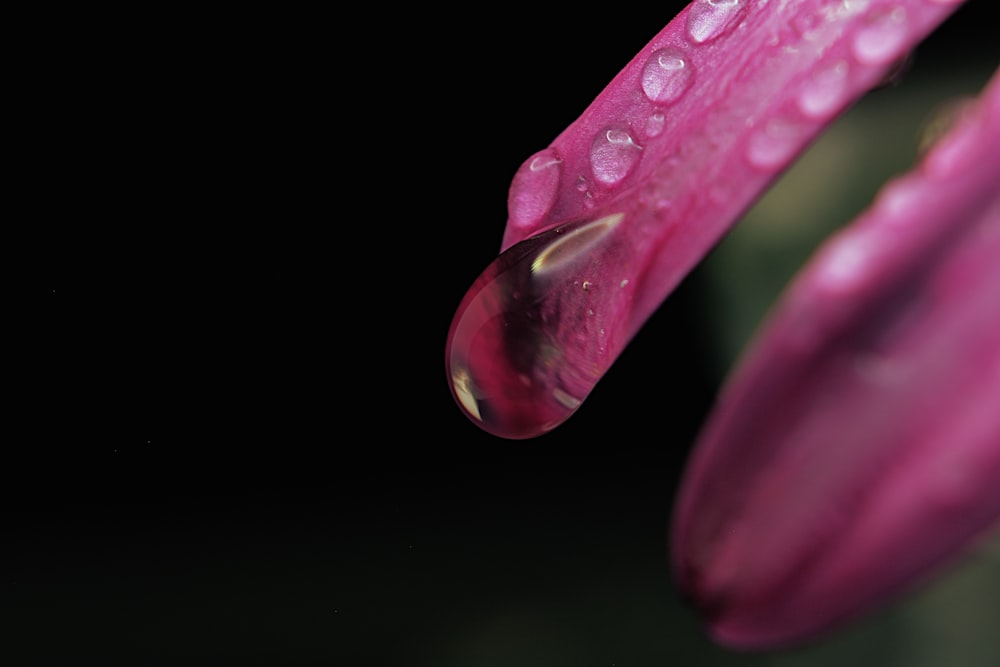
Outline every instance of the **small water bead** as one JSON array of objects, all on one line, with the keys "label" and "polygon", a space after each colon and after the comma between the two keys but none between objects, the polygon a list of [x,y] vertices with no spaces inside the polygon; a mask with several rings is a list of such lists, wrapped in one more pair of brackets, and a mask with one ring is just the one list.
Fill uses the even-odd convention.
[{"label": "small water bead", "polygon": [[905,50],[908,30],[905,11],[901,6],[894,9],[876,14],[865,26],[861,27],[855,35],[852,44],[852,52],[859,62],[869,65],[885,65],[901,57]]},{"label": "small water bead", "polygon": [[522,241],[504,252],[480,275],[461,302],[450,327],[445,354],[447,378],[454,397],[468,417],[486,431],[512,440],[533,437],[553,429],[572,415],[626,344],[625,330],[630,299],[620,272],[630,252],[626,234],[618,234],[625,215],[618,213],[558,227]]},{"label": "small water bead", "polygon": [[921,185],[909,179],[900,179],[887,184],[879,196],[877,204],[886,214],[891,221],[907,221],[912,218],[912,214],[917,213],[923,201],[920,196]]},{"label": "small water bead", "polygon": [[694,42],[699,44],[708,42],[718,38],[733,28],[745,12],[746,4],[744,0],[701,0],[690,6],[687,17],[686,28],[689,38]]},{"label": "small water bead", "polygon": [[671,48],[664,48],[656,51],[649,57],[643,69],[641,83],[642,90],[649,100],[657,104],[669,104],[679,99],[692,83],[693,70],[681,51]]},{"label": "small water bead", "polygon": [[789,162],[803,145],[806,137],[806,127],[800,123],[792,120],[780,118],[775,118],[766,122],[763,127],[753,133],[748,141],[747,157],[751,164],[760,168],[770,170],[781,168]]},{"label": "small water bead", "polygon": [[838,19],[846,19],[863,12],[870,6],[872,0],[841,0],[841,2],[834,5],[831,9],[833,15],[832,17]]},{"label": "small water bead", "polygon": [[846,99],[849,67],[846,61],[839,61],[817,71],[804,85],[800,92],[797,100],[799,109],[807,116],[818,119],[825,119],[837,112]]},{"label": "small water bead", "polygon": [[645,132],[647,137],[652,138],[659,136],[663,131],[665,127],[665,115],[661,112],[655,112],[647,118]]},{"label": "small water bead", "polygon": [[513,178],[508,197],[508,211],[511,224],[521,227],[528,227],[540,221],[551,209],[556,199],[561,172],[561,161],[553,149],[549,148],[535,154],[523,163]]},{"label": "small water bead", "polygon": [[635,143],[629,132],[622,128],[608,128],[598,133],[591,146],[590,157],[592,172],[597,181],[608,186],[614,185],[624,180],[637,164],[640,158],[642,147]]},{"label": "small water bead", "polygon": [[825,22],[824,17],[819,13],[807,13],[794,16],[791,21],[792,26],[805,41],[812,41],[820,34]]},{"label": "small water bead", "polygon": [[879,238],[879,231],[866,228],[852,228],[844,231],[824,246],[813,269],[813,278],[822,289],[830,294],[849,295],[861,289],[870,277],[879,245],[885,243],[885,238]]}]

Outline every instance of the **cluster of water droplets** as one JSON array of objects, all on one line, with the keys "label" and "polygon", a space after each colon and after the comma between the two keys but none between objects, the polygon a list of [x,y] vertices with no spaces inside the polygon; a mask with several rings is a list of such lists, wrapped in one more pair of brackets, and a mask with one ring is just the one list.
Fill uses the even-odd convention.
[{"label": "cluster of water droplets", "polygon": [[[754,129],[746,141],[746,157],[749,163],[763,170],[777,170],[788,164],[818,125],[839,113],[849,101],[852,91],[850,83],[853,71],[885,66],[905,58],[910,28],[906,11],[902,6],[889,6],[864,16],[849,37],[848,53],[837,56],[817,65],[794,93],[794,105],[784,108]],[[801,15],[791,22],[803,40],[811,40],[823,27],[824,22],[851,18],[869,7],[872,0],[845,0],[839,4],[824,8],[818,13]],[[948,0],[928,0],[940,3]]]},{"label": "cluster of water droplets", "polygon": [[[664,159],[650,143],[665,133],[670,123],[670,107],[682,101],[698,76],[691,55],[740,27],[749,9],[748,0],[700,0],[689,6],[682,33],[655,45],[632,80],[638,89],[632,106],[599,127],[582,156],[561,155],[558,143],[527,158],[513,178],[508,199],[509,225],[529,236],[496,259],[468,292],[453,321],[447,345],[448,376],[454,396],[468,416],[490,432],[509,438],[533,437],[554,427],[575,412],[623,345],[622,320],[636,285],[625,273],[614,278],[608,268],[622,264],[623,238],[628,235],[622,214],[596,208],[603,197],[626,186],[646,155]],[[847,47],[825,58],[760,122],[752,122],[743,147],[746,161],[756,169],[773,172],[786,166],[820,124],[835,115],[849,102],[855,70],[883,66],[900,57],[908,39],[908,16],[900,5],[862,16],[863,25],[852,27]],[[830,22],[854,20],[873,0],[843,0],[795,17],[790,24],[800,40],[819,39]],[[573,221],[535,236],[560,201],[583,216],[592,208],[594,217]],[[792,48],[776,36],[769,43],[773,48]],[[655,197],[656,208],[670,206],[660,195]],[[958,0],[926,0],[948,5]]]},{"label": "cluster of water droplets", "polygon": [[[604,126],[593,136],[587,158],[590,173],[566,174],[563,161],[553,148],[548,148],[527,159],[513,179],[508,204],[511,225],[528,230],[533,229],[551,210],[559,196],[562,179],[570,177],[586,208],[594,205],[594,195],[622,185],[633,172],[642,159],[645,141],[657,138],[664,133],[668,123],[669,107],[679,101],[693,84],[695,73],[688,49],[716,40],[739,25],[748,7],[746,0],[702,0],[690,6],[685,27],[686,44],[682,42],[657,48],[646,58],[638,78],[643,109],[649,109],[639,114],[645,121],[633,126],[624,121]],[[635,116],[628,110],[623,110],[622,117]]]}]

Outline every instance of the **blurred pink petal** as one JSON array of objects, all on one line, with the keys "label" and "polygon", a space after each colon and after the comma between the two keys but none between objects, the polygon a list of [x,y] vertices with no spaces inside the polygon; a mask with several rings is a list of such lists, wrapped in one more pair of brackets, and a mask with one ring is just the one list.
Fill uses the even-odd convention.
[{"label": "blurred pink petal", "polygon": [[673,530],[673,558],[679,585],[703,613],[714,638],[737,648],[766,647],[801,641],[842,624],[929,576],[1000,519],[1000,77],[997,73],[977,103],[964,110],[955,128],[932,149],[918,169],[884,188],[870,210],[824,245],[782,298],[728,384],[695,449],[679,493]]}]

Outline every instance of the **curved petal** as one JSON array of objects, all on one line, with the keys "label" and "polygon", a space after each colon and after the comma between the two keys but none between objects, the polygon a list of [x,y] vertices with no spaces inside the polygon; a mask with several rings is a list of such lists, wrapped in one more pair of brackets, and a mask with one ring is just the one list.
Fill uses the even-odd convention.
[{"label": "curved petal", "polygon": [[837,626],[932,572],[1000,518],[1000,153],[1000,77],[999,73],[916,170],[885,187],[872,207],[822,248],[790,286],[727,385],[695,449],[680,488],[673,530],[673,558],[679,584],[705,615],[712,635],[721,642],[736,647],[762,647],[798,641]]},{"label": "curved petal", "polygon": [[[481,274],[458,307],[449,332],[446,353],[447,377],[456,400],[473,423],[506,438],[531,438],[554,428],[572,415],[645,321],[741,215],[837,115],[886,76],[906,53],[952,13],[959,2],[916,0],[695,0],[659,33],[552,144],[526,160],[512,181],[502,255]],[[550,246],[568,247],[559,240],[582,229],[608,229],[607,220],[617,221],[598,243],[572,244],[578,264],[558,261],[559,271],[537,271],[538,261],[551,255]]]}]

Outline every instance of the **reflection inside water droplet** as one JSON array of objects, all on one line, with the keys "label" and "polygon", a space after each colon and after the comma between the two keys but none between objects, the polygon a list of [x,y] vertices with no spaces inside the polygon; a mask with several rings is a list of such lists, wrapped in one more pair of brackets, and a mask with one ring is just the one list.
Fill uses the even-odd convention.
[{"label": "reflection inside water droplet", "polygon": [[460,304],[451,325],[446,347],[446,371],[452,393],[468,417],[487,431],[502,437],[516,439],[533,437],[553,429],[573,414],[627,343],[627,324],[633,291],[629,277],[631,250],[621,229],[625,214],[618,213],[558,227],[520,242],[501,254],[477,279]]}]

